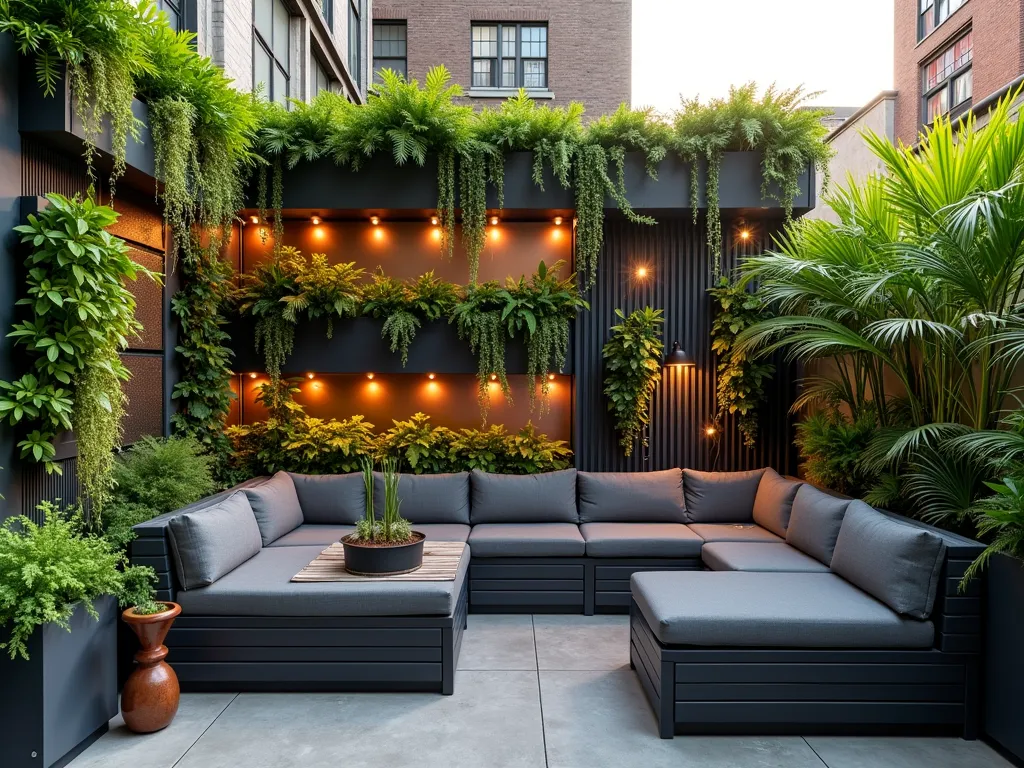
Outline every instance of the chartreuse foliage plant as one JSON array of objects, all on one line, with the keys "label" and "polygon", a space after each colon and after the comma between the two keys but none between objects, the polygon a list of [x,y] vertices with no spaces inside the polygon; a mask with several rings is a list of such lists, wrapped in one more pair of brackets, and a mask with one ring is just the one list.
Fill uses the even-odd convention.
[{"label": "chartreuse foliage plant", "polygon": [[70,631],[69,621],[77,605],[81,604],[90,615],[98,619],[93,601],[107,595],[116,596],[123,606],[136,605],[149,612],[154,612],[153,593],[154,573],[151,568],[128,565],[125,555],[100,536],[82,533],[82,520],[78,516],[67,518],[52,505],[44,502],[40,507],[45,520],[41,525],[24,516],[9,517],[0,527],[0,626],[5,629],[6,639],[0,646],[13,659],[19,657],[29,659],[27,641],[39,627],[51,623]]},{"label": "chartreuse foliage plant", "polygon": [[96,523],[109,494],[113,452],[119,441],[125,401],[120,384],[130,376],[119,355],[140,327],[134,317],[135,300],[124,283],[141,275],[159,279],[130,259],[126,244],[106,231],[119,217],[110,207],[98,205],[91,199],[70,199],[54,194],[48,196],[49,206],[15,229],[30,250],[25,262],[27,295],[16,302],[30,310],[30,318],[15,324],[9,336],[25,349],[31,360],[30,371],[15,381],[0,381],[0,417],[27,430],[18,444],[23,458],[45,464],[48,471],[57,470],[53,441],[58,431],[74,429],[79,453],[78,471]]},{"label": "chartreuse foliage plant", "polygon": [[618,308],[614,313],[622,322],[612,327],[610,340],[603,347],[603,357],[605,362],[604,391],[620,437],[620,444],[626,456],[631,456],[635,441],[641,436],[649,421],[649,403],[662,374],[663,348],[662,338],[663,310],[646,307],[626,315]]},{"label": "chartreuse foliage plant", "polygon": [[712,349],[718,357],[716,385],[717,412],[715,421],[720,424],[728,414],[736,417],[737,426],[747,447],[755,446],[758,433],[758,408],[766,398],[765,388],[775,371],[774,365],[761,359],[749,350],[736,347],[735,340],[742,331],[754,323],[770,317],[772,313],[756,292],[752,292],[723,278],[709,291],[716,305],[711,331]]}]

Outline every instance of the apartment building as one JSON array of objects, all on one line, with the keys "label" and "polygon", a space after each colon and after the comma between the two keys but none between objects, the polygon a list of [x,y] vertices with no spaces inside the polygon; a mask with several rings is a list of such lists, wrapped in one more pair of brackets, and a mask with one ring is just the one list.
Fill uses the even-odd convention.
[{"label": "apartment building", "polygon": [[323,89],[345,94],[353,102],[363,102],[371,75],[370,40],[372,0],[157,0],[157,5],[178,28],[196,33],[199,52],[210,57],[244,90],[259,88],[266,97],[284,104],[290,98],[308,101]]},{"label": "apartment building", "polygon": [[1019,83],[1024,69],[1024,0],[897,0],[895,6],[895,137],[907,144],[914,144],[922,127],[930,124],[939,115],[959,116],[972,109],[982,118],[984,108]]},{"label": "apartment building", "polygon": [[373,4],[372,44],[373,72],[388,68],[421,80],[432,66],[445,65],[465,91],[464,101],[475,106],[492,105],[524,88],[541,103],[563,105],[575,100],[583,102],[590,117],[610,112],[631,98],[631,0],[566,0],[557,3],[540,0],[519,0],[513,3],[481,2],[477,0],[387,0]]}]

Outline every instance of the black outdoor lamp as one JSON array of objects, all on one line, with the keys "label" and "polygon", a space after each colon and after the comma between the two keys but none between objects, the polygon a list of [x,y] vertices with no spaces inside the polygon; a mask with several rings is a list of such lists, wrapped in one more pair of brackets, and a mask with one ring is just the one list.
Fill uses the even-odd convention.
[{"label": "black outdoor lamp", "polygon": [[679,342],[674,341],[670,352],[666,355],[663,363],[664,367],[691,367],[695,365],[693,360],[681,347]]}]

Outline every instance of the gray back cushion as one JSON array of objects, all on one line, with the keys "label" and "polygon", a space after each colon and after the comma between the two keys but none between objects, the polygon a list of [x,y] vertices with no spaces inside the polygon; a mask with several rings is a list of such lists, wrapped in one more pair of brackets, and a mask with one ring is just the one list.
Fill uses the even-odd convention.
[{"label": "gray back cushion", "polygon": [[488,523],[578,522],[576,503],[576,483],[577,471],[573,469],[530,475],[493,474],[474,469],[471,474],[472,501],[471,506],[471,520],[473,524]]},{"label": "gray back cushion", "polygon": [[799,481],[788,480],[769,467],[762,476],[758,485],[753,507],[753,518],[756,523],[781,537],[785,536],[790,520],[791,512],[795,496],[803,483]]},{"label": "gray back cushion", "polygon": [[175,556],[178,579],[184,590],[210,585],[258,553],[262,546],[261,532],[245,492],[237,491],[216,504],[174,516],[168,523],[168,531],[172,550]]},{"label": "gray back cushion", "polygon": [[354,525],[365,516],[365,487],[361,472],[335,475],[314,475],[290,474],[300,503],[304,522],[312,524],[337,525]]},{"label": "gray back cushion", "polygon": [[264,547],[285,534],[293,530],[303,523],[303,514],[293,481],[286,472],[278,472],[265,482],[242,491],[248,499],[258,524]]},{"label": "gray back cushion", "polygon": [[[470,524],[469,487],[469,472],[428,475],[399,474],[398,495],[401,500],[400,515],[411,523],[429,523]],[[382,515],[384,504],[384,474],[374,472],[374,507],[378,516]]]},{"label": "gray back cushion", "polygon": [[787,543],[816,559],[826,565],[830,565],[838,536],[846,512],[851,502],[825,493],[811,485],[803,484],[796,493],[792,505],[792,511],[785,536]]},{"label": "gray back cushion", "polygon": [[706,523],[740,523],[752,521],[754,503],[760,481],[766,469],[761,469],[742,472],[705,472],[683,469],[683,480],[687,522]]},{"label": "gray back cushion", "polygon": [[685,522],[685,516],[682,483],[682,471],[677,468],[662,471],[646,472],[597,473],[579,472],[577,478],[579,498],[579,518],[581,523],[594,522]]},{"label": "gray back cushion", "polygon": [[839,534],[831,564],[831,570],[899,613],[920,619],[927,619],[932,610],[945,553],[945,545],[941,538],[927,531],[893,520],[860,501],[852,501],[847,509]]}]

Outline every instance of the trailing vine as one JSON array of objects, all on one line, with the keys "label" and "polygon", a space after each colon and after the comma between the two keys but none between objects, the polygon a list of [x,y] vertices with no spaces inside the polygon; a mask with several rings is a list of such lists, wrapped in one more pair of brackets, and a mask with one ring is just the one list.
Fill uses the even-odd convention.
[{"label": "trailing vine", "polygon": [[[649,423],[649,403],[654,390],[661,379],[663,354],[662,332],[663,310],[646,307],[626,315],[618,308],[614,313],[622,322],[612,327],[610,339],[602,349],[605,362],[604,392],[608,398],[608,407],[615,419],[615,428],[620,434],[619,442],[627,457],[632,455],[634,443]],[[644,436],[642,445],[647,444]]]},{"label": "trailing vine", "polygon": [[305,312],[307,319],[327,318],[327,339],[333,338],[333,323],[335,319],[357,316],[359,310],[361,291],[359,282],[365,270],[355,267],[353,262],[330,265],[325,254],[312,254],[308,261],[297,249],[285,246],[282,250],[282,256],[287,263],[286,269],[293,275],[293,293],[286,294],[280,299],[284,303],[283,318],[294,324],[298,322],[300,313]]},{"label": "trailing vine", "polygon": [[255,347],[257,352],[263,349],[265,369],[272,382],[279,382],[282,369],[293,349],[294,344],[295,324],[285,317],[286,305],[284,301],[285,297],[295,295],[298,266],[290,259],[275,257],[270,261],[259,264],[250,272],[243,274],[243,285],[239,295],[239,310],[242,315],[249,314],[255,319]]},{"label": "trailing vine", "polygon": [[476,283],[478,274],[479,258],[485,243],[487,170],[485,156],[480,152],[470,152],[461,157],[459,167],[460,189],[460,198],[462,218],[462,240],[469,262],[469,283]]},{"label": "trailing vine", "polygon": [[757,293],[752,293],[723,277],[709,292],[717,305],[711,331],[712,349],[718,356],[716,387],[717,410],[716,421],[720,425],[727,415],[735,415],[737,424],[747,447],[755,447],[758,431],[758,407],[766,398],[765,388],[775,371],[774,365],[757,359],[753,353],[736,347],[735,342],[738,335],[750,325],[769,318],[772,314]]},{"label": "trailing vine", "polygon": [[195,106],[181,97],[169,97],[149,103],[150,127],[154,142],[155,176],[163,181],[164,217],[172,234],[170,253],[172,263],[177,252],[181,247],[190,245],[190,233],[195,213],[195,203],[190,179],[196,178],[200,175],[198,154],[193,131],[196,115]]},{"label": "trailing vine", "polygon": [[501,297],[502,288],[495,280],[481,284],[468,286],[464,299],[454,309],[450,320],[457,325],[460,338],[467,339],[478,360],[478,399],[482,419],[485,425],[489,411],[489,386],[492,381],[498,384],[507,402],[512,404],[511,392],[505,368],[505,347],[509,331],[502,314],[504,303]]},{"label": "trailing vine", "polygon": [[381,337],[390,339],[390,352],[400,351],[403,368],[407,364],[409,348],[421,323],[420,319],[411,311],[412,297],[406,285],[392,277],[385,275],[379,267],[371,284],[363,290],[363,314],[378,318],[386,318],[381,331]]}]

